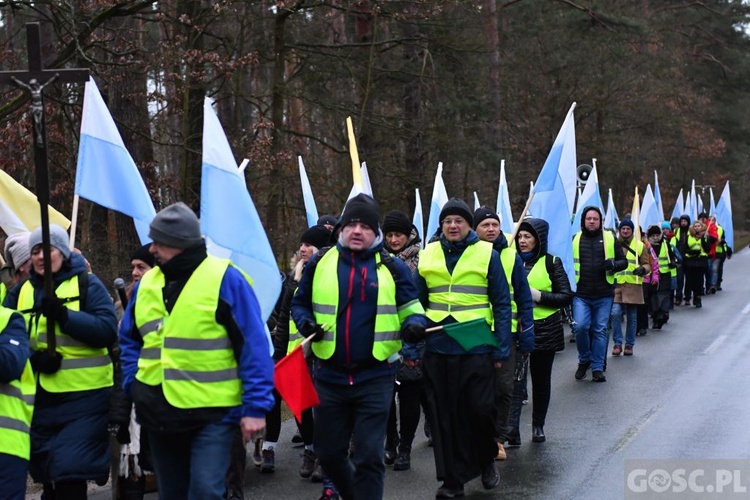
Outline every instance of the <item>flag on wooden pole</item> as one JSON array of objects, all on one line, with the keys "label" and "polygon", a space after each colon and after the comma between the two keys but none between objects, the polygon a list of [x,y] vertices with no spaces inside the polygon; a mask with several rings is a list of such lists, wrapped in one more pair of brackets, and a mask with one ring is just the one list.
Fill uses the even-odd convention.
[{"label": "flag on wooden pole", "polygon": [[505,159],[501,160],[500,176],[497,201],[496,206],[496,212],[500,215],[501,221],[501,230],[507,234],[512,234],[515,228],[514,222],[511,209],[508,186],[506,178],[505,165]]},{"label": "flag on wooden pole", "polygon": [[679,218],[685,213],[685,207],[683,199],[683,189],[680,189],[674,207],[672,214],[672,218]]},{"label": "flag on wooden pole", "polygon": [[616,229],[618,214],[615,207],[613,199],[612,191],[610,188],[608,191],[608,199],[607,208],[603,225],[604,229]]},{"label": "flag on wooden pole", "polygon": [[717,204],[715,213],[717,221],[724,230],[724,235],[727,245],[734,250],[734,239],[732,210],[729,183],[727,180],[721,196]]},{"label": "flag on wooden pole", "polygon": [[298,421],[302,421],[302,413],[306,410],[319,404],[319,398],[313,383],[303,352],[302,345],[298,345],[293,351],[283,358],[275,365],[274,374],[274,380],[276,389]]},{"label": "flag on wooden pole", "polygon": [[460,344],[463,349],[467,352],[476,347],[482,345],[489,345],[497,347],[499,343],[485,319],[479,318],[480,319],[457,323],[453,323],[442,325],[442,328],[448,336]]},{"label": "flag on wooden pole", "polygon": [[361,172],[361,167],[352,121],[351,117],[347,117],[346,122],[349,145],[349,149],[352,165],[353,184],[359,187],[361,191],[359,192],[364,192],[364,185]]},{"label": "flag on wooden pole", "polygon": [[[41,210],[37,197],[3,170],[0,170],[0,228],[8,235],[24,232],[30,232],[41,226]],[[67,230],[72,223],[65,216],[50,206],[48,210],[51,224],[59,225]]]},{"label": "flag on wooden pole", "polygon": [[443,163],[439,162],[434,184],[427,227],[427,231],[424,239],[426,243],[429,239],[433,237],[440,228],[439,216],[443,206],[448,202],[448,196],[442,176]]}]

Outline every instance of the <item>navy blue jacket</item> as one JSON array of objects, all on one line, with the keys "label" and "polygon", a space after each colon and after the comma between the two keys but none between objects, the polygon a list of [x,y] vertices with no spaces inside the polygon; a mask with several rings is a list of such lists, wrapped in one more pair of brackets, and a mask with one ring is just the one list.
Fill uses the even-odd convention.
[{"label": "navy blue jacket", "polygon": [[[531,353],[534,349],[535,334],[534,325],[533,310],[534,304],[527,278],[524,264],[520,256],[516,253],[513,269],[511,273],[511,282],[513,286],[514,300],[517,307],[518,331],[511,332],[513,339],[517,344],[520,351],[524,353]],[[508,243],[504,233],[501,232],[499,237],[493,243],[493,248],[500,254],[508,248]]]},{"label": "navy blue jacket", "polygon": [[[383,248],[381,234],[370,249],[355,252],[338,244],[339,258],[337,274],[339,286],[339,303],[336,330],[336,342],[334,354],[327,360],[316,359],[314,375],[317,379],[332,383],[349,385],[383,376],[393,375],[397,367],[393,362],[376,360],[372,355],[378,290],[375,255]],[[305,322],[315,322],[312,310],[312,295],[314,271],[321,256],[320,252],[306,266],[291,304],[291,315],[298,328]],[[396,293],[396,305],[401,306],[417,299],[417,292],[409,269],[400,259],[394,259],[397,270],[395,277]],[[426,318],[421,314],[413,314],[406,319],[402,325],[415,324],[426,325]]]},{"label": "navy blue jacket", "polygon": [[24,319],[20,314],[14,313],[11,317],[7,326],[0,334],[0,384],[5,384],[20,379],[29,356],[29,335],[26,329]]},{"label": "navy blue jacket", "polygon": [[[243,386],[242,405],[228,410],[222,421],[236,423],[243,417],[262,417],[273,408],[273,376],[274,364],[269,352],[269,345],[256,296],[252,288],[241,273],[230,265],[224,275],[219,292],[219,302],[216,313],[217,321],[228,329],[238,358],[239,374]],[[138,370],[137,364],[143,344],[142,338],[135,324],[134,310],[138,297],[136,285],[133,291],[120,326],[120,343],[122,351],[123,387],[125,391],[129,391]],[[233,332],[237,332],[242,344],[238,352]],[[231,314],[222,314],[223,311],[231,311]]]},{"label": "navy blue jacket", "polygon": [[[471,350],[469,354],[485,354],[490,353],[495,361],[504,361],[508,359],[510,354],[511,332],[511,310],[509,289],[497,251],[493,250],[489,265],[487,277],[488,285],[488,295],[494,319],[494,331],[499,343],[499,349],[491,346],[478,346]],[[452,243],[446,240],[444,235],[440,234],[439,240],[445,256],[447,269],[452,274],[459,259],[467,247],[480,241],[476,234],[472,229],[466,239],[456,243]],[[426,348],[427,352],[451,355],[463,355],[467,352],[441,329],[428,335]],[[426,308],[428,304],[428,291],[426,283],[422,276],[418,275],[416,279],[421,303]],[[455,319],[449,315],[441,324],[456,323]]]}]

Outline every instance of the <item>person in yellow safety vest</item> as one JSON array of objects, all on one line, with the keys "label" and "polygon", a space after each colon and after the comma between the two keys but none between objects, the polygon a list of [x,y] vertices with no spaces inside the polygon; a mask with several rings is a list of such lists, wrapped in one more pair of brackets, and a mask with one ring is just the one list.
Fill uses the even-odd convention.
[{"label": "person in yellow safety vest", "polygon": [[[679,225],[675,230],[672,242],[676,249],[683,259],[683,265],[678,268],[677,277],[677,287],[675,295],[675,306],[681,306],[684,297],[689,297],[685,284],[685,269],[684,260],[687,248],[687,238],[689,234],[689,230],[691,225],[691,217],[687,214],[682,214],[679,219]],[[684,303],[688,306],[689,299]]]},{"label": "person in yellow safety vest", "polygon": [[2,285],[0,285],[0,304],[4,301],[8,291],[21,282],[28,278],[31,268],[31,256],[28,241],[30,233],[26,232],[21,232],[10,235],[6,238],[4,250],[5,264],[0,270],[0,277],[2,280]]},{"label": "person in yellow safety vest", "polygon": [[584,208],[581,220],[581,231],[573,236],[573,253],[576,282],[577,286],[572,305],[573,321],[572,326],[578,352],[578,367],[575,373],[575,380],[583,380],[590,367],[592,371],[592,381],[605,383],[606,379],[603,372],[608,340],[607,326],[614,298],[615,279],[614,274],[626,268],[628,264],[622,248],[611,232],[602,229],[602,217],[601,210],[593,205]]},{"label": "person in yellow safety vest", "polygon": [[0,497],[9,500],[24,500],[25,496],[30,454],[30,431],[36,385],[29,360],[29,336],[22,316],[3,306],[0,310]]},{"label": "person in yellow safety vest", "polygon": [[[306,266],[291,305],[291,315],[301,334],[307,338],[312,337],[312,350],[314,357],[314,382],[321,403],[315,410],[314,449],[323,468],[344,499],[382,499],[384,489],[384,444],[397,363],[403,340],[411,342],[423,337],[426,321],[408,267],[401,261],[390,256],[383,248],[383,233],[379,226],[379,208],[377,202],[364,193],[348,201],[336,227],[341,227],[336,246],[310,260]],[[347,452],[352,435],[355,452],[350,462]],[[332,498],[334,494],[326,488],[322,498]]]},{"label": "person in yellow safety vest", "polygon": [[503,270],[512,298],[511,306],[512,314],[511,327],[512,341],[509,360],[496,372],[496,405],[498,414],[497,433],[498,460],[504,460],[508,457],[503,446],[506,440],[509,446],[520,446],[521,442],[520,432],[518,426],[509,425],[509,417],[511,409],[511,400],[514,392],[516,373],[520,373],[524,383],[526,379],[527,356],[534,348],[534,325],[533,314],[534,304],[522,261],[515,248],[510,248],[505,235],[501,230],[500,216],[490,207],[482,205],[473,214],[475,232],[480,239],[491,243],[500,256]]},{"label": "person in yellow safety vest", "polygon": [[708,266],[708,258],[707,253],[710,248],[709,240],[705,237],[706,229],[705,225],[698,219],[689,229],[685,245],[685,250],[683,254],[683,264],[685,276],[685,305],[689,305],[692,297],[693,305],[697,308],[702,308],[702,296],[704,292],[703,288],[705,273]]},{"label": "person in yellow safety vest", "polygon": [[675,274],[677,266],[677,259],[668,240],[664,237],[661,226],[652,226],[647,233],[649,242],[654,252],[657,256],[659,271],[659,281],[656,287],[656,293],[651,293],[649,308],[653,322],[653,328],[659,330],[669,321],[669,311],[672,306],[671,289],[672,278]]},{"label": "person in yellow safety vest", "polygon": [[238,426],[246,442],[261,437],[265,427],[265,415],[273,406],[273,363],[258,301],[248,278],[229,261],[208,255],[198,219],[189,207],[180,202],[159,211],[150,225],[151,250],[158,265],[146,273],[134,289],[120,326],[120,341],[122,352],[123,390],[132,396],[142,428],[148,435],[160,496],[164,498],[194,498],[217,500],[225,498],[225,476],[229,465],[231,444]]},{"label": "person in yellow safety vest", "polygon": [[[529,218],[520,222],[516,243],[516,248],[524,265],[534,302],[535,343],[529,361],[533,392],[532,423],[532,442],[546,442],[544,430],[551,392],[551,382],[552,368],[556,352],[565,348],[562,309],[572,302],[573,295],[568,278],[561,260],[547,253],[549,225],[544,219]],[[510,417],[511,426],[518,427],[520,423],[524,385],[519,381],[515,386]]]},{"label": "person in yellow safety vest", "polygon": [[[44,291],[44,256],[41,227],[30,233],[28,244],[31,250],[32,268],[29,279],[9,292],[3,305],[23,313],[29,333],[31,350],[30,364],[37,377],[37,388],[34,414],[31,427],[31,451],[29,469],[33,481],[43,484],[45,498],[86,499],[86,480],[94,480],[104,485],[109,475],[109,445],[107,429],[111,390],[113,383],[113,366],[107,350],[116,342],[117,321],[111,297],[97,276],[88,272],[85,258],[69,249],[69,237],[62,227],[53,224],[49,228],[51,272],[56,295],[46,298]],[[56,350],[48,350],[48,320],[53,322]]]},{"label": "person in yellow safety vest", "polygon": [[[620,222],[618,242],[624,250],[628,265],[626,269],[616,273],[616,284],[614,301],[610,315],[611,325],[614,344],[612,352],[613,356],[625,355],[632,356],[636,337],[638,305],[644,305],[643,277],[651,273],[651,268],[649,252],[641,240],[634,238],[634,224],[632,220],[627,219]],[[626,326],[624,352],[623,349],[623,337],[621,320],[625,314]]]},{"label": "person in yellow safety vest", "polygon": [[717,246],[717,257],[719,261],[717,274],[716,291],[722,291],[723,271],[724,265],[726,260],[730,260],[732,256],[733,250],[727,243],[725,235],[725,231],[723,227],[717,223],[717,227],[719,239],[719,242]]},{"label": "person in yellow safety vest", "polygon": [[480,475],[484,489],[493,489],[499,485],[499,475],[494,461],[499,451],[494,439],[497,434],[497,410],[495,404],[495,371],[509,361],[511,341],[511,295],[499,255],[490,243],[482,241],[472,229],[473,215],[464,200],[452,198],[441,208],[439,238],[426,246],[420,257],[417,284],[430,326],[441,326],[473,322],[480,325],[461,329],[453,334],[475,340],[476,346],[467,350],[443,328],[428,335],[423,362],[427,403],[430,410],[437,478],[443,481],[436,494],[436,498],[452,498],[464,495],[464,484]]}]

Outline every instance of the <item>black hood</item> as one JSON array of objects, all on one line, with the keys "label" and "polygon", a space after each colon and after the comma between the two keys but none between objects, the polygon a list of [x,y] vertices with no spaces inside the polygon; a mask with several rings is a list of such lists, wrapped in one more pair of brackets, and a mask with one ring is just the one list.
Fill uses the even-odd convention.
[{"label": "black hood", "polygon": [[[527,231],[534,235],[537,241],[537,245],[535,248],[534,262],[541,256],[547,254],[548,250],[548,242],[549,224],[545,220],[537,218],[531,218],[521,221],[519,228],[519,232],[522,230]],[[518,249],[518,238],[516,235],[516,249]]]},{"label": "black hood", "polygon": [[680,217],[680,221],[685,220],[687,221],[688,228],[692,223],[691,218],[688,214],[682,214]]},{"label": "black hood", "polygon": [[580,226],[582,230],[585,230],[585,221],[586,215],[589,211],[594,210],[599,214],[600,218],[600,230],[603,227],[604,217],[600,209],[596,206],[588,206],[583,209],[581,216]]}]

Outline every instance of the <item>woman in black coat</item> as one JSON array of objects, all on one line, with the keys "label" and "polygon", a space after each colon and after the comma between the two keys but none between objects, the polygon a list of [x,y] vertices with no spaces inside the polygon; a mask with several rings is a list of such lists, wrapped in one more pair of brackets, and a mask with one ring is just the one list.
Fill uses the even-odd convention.
[{"label": "woman in black coat", "polygon": [[[534,303],[534,321],[535,343],[534,350],[530,355],[529,367],[532,381],[533,397],[532,426],[532,441],[537,442],[545,442],[544,426],[550,399],[551,387],[551,376],[555,353],[564,349],[563,319],[561,309],[571,304],[573,296],[568,278],[561,260],[547,253],[547,240],[549,225],[545,220],[532,218],[522,221],[515,241],[518,254],[523,261]],[[517,432],[522,406],[524,383],[517,380],[512,401],[509,426]]]}]

